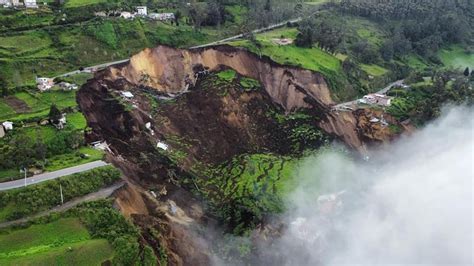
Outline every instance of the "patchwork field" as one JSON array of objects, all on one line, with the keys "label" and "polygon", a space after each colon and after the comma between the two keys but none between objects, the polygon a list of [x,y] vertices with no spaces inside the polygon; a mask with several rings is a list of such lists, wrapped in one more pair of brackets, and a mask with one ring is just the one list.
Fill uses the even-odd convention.
[{"label": "patchwork field", "polygon": [[99,265],[103,262],[113,257],[113,250],[106,240],[100,239],[92,239],[86,228],[75,218],[65,218],[46,224],[33,225],[25,229],[10,230],[0,234],[0,265]]}]

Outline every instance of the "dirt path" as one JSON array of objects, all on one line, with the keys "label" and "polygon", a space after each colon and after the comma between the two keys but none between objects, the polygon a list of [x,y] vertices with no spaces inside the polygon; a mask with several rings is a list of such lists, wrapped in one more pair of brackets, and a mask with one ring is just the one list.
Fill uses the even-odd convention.
[{"label": "dirt path", "polygon": [[106,198],[112,195],[113,192],[122,187],[125,183],[125,181],[121,181],[110,186],[99,190],[99,191],[91,193],[81,197],[76,198],[70,201],[46,211],[41,212],[35,215],[23,218],[17,220],[0,223],[0,228],[3,228],[11,226],[28,222],[30,220],[49,215],[49,214],[58,212],[62,212],[70,209],[82,203]]}]

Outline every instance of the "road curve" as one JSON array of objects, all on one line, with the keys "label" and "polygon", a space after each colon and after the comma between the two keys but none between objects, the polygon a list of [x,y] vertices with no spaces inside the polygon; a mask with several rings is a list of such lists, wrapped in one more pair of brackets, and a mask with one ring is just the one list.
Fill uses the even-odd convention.
[{"label": "road curve", "polygon": [[63,204],[53,208],[28,217],[22,218],[17,220],[0,223],[0,228],[8,227],[14,225],[26,223],[30,220],[34,219],[48,215],[52,213],[61,212],[68,210],[82,203],[110,197],[116,190],[122,187],[125,183],[125,181],[120,181],[110,186],[102,189],[98,191],[88,194],[84,196],[73,199]]},{"label": "road curve", "polygon": [[[49,180],[55,179],[60,177],[82,172],[90,170],[96,168],[108,165],[105,161],[95,161],[92,162],[64,169],[52,172],[45,173],[26,178],[26,185],[37,184]],[[0,183],[0,191],[10,190],[13,189],[23,187],[25,186],[25,179],[19,179],[17,180]]]}]

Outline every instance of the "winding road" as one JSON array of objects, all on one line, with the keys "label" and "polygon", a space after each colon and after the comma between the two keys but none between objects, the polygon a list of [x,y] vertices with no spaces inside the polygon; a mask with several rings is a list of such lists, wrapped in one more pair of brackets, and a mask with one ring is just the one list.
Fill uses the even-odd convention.
[{"label": "winding road", "polygon": [[[95,161],[92,162],[64,169],[52,172],[45,173],[26,178],[26,186],[39,183],[50,180],[65,176],[90,170],[100,167],[108,165],[105,161]],[[19,179],[17,180],[0,183],[0,191],[10,190],[13,189],[23,187],[25,186],[25,179]]]},{"label": "winding road", "polygon": [[[355,100],[338,104],[332,107],[332,109],[337,111],[345,109],[349,109],[353,107],[352,106],[356,105],[359,99]],[[404,81],[405,80],[398,80],[392,83],[391,83],[384,88],[374,93],[375,94],[385,94],[392,88],[396,86],[400,86],[403,85]]]}]

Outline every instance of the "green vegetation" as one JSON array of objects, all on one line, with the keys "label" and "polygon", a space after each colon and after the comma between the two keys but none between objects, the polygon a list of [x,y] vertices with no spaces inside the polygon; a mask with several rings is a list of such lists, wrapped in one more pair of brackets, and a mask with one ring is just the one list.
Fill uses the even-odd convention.
[{"label": "green vegetation", "polygon": [[438,55],[445,66],[457,69],[463,70],[467,67],[474,70],[474,48],[471,50],[465,49],[458,45],[457,45],[444,49],[440,50]]},{"label": "green vegetation", "polygon": [[198,180],[203,184],[199,184],[210,204],[213,211],[234,229],[235,234],[240,234],[256,225],[265,215],[283,211],[283,206],[282,197],[293,188],[292,183],[293,172],[296,168],[297,164],[296,160],[291,158],[269,154],[253,154],[249,155],[238,156],[228,163],[221,166],[216,169],[212,176],[205,180]]},{"label": "green vegetation", "polygon": [[468,78],[460,74],[448,72],[440,72],[435,75],[433,80],[430,81],[426,79],[414,84],[408,91],[398,92],[391,92],[390,94],[398,93],[398,97],[393,100],[391,105],[386,111],[399,120],[410,119],[416,125],[422,125],[426,122],[438,117],[441,113],[441,109],[442,105],[447,103],[466,104],[473,104],[474,95]]},{"label": "green vegetation", "polygon": [[71,108],[77,106],[76,99],[75,101],[76,93],[73,91],[52,90],[47,92],[41,93],[38,91],[22,91],[14,94],[7,98],[0,98],[0,109],[3,105],[16,112],[12,112],[7,109],[5,113],[0,113],[0,120],[9,120],[15,122],[25,120],[38,120],[45,117],[48,113],[51,105],[56,104],[60,109]]},{"label": "green vegetation", "polygon": [[120,172],[111,166],[106,166],[88,171],[48,181],[35,185],[31,185],[25,188],[16,189],[0,193],[0,221],[5,221],[19,219],[51,208],[60,204],[61,200],[59,190],[61,184],[65,202],[79,196],[85,195],[98,190],[103,187],[110,185],[120,179]]},{"label": "green vegetation", "polygon": [[77,218],[66,218],[44,224],[33,225],[25,229],[13,230],[0,235],[0,264],[5,265],[98,265],[107,260],[110,260],[113,256],[113,250],[106,240],[100,239],[92,239],[86,228],[81,224]]}]

